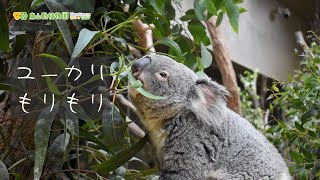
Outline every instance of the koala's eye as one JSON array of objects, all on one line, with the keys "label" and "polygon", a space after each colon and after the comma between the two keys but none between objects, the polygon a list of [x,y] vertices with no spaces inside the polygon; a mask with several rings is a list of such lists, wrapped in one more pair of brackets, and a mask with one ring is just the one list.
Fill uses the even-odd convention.
[{"label": "koala's eye", "polygon": [[161,77],[166,78],[167,78],[167,74],[165,72],[161,72],[159,73]]}]

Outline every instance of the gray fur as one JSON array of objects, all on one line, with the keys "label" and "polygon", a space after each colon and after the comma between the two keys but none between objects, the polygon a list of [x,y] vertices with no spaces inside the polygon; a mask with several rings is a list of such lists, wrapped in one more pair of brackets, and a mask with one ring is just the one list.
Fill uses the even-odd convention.
[{"label": "gray fur", "polygon": [[[177,180],[192,179],[228,180],[237,179],[272,180],[289,180],[290,178],[286,164],[279,153],[268,141],[264,136],[260,133],[246,120],[226,107],[225,97],[228,93],[225,88],[209,79],[198,79],[194,73],[185,66],[165,56],[155,55],[150,55],[151,64],[142,70],[138,77],[142,82],[145,89],[153,94],[168,97],[163,100],[153,100],[145,97],[133,91],[130,92],[132,100],[137,108],[143,123],[149,131],[153,143],[158,151],[160,163],[160,179],[168,180],[173,179]],[[168,78],[162,78],[157,74],[160,72],[167,72]]]}]

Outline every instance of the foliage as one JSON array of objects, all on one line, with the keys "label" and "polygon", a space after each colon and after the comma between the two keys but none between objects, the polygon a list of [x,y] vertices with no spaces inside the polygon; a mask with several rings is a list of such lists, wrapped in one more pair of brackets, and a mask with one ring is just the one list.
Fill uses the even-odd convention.
[{"label": "foliage", "polygon": [[258,104],[254,105],[254,100],[257,100],[256,101],[260,99],[259,95],[257,95],[256,90],[257,85],[256,84],[256,80],[258,75],[257,71],[252,72],[248,71],[244,71],[244,76],[241,76],[240,80],[242,83],[244,88],[240,91],[241,104],[240,104],[243,115],[248,121],[258,129],[263,130],[264,128],[264,119],[263,121],[264,115],[263,117],[264,112],[263,111]]},{"label": "foliage", "polygon": [[[28,92],[16,78],[8,77],[9,71],[1,65],[0,93],[4,94],[16,90],[31,94],[35,98],[41,101],[44,94],[54,94],[56,101],[51,98],[47,99],[48,103],[56,103],[50,113],[50,106],[43,108],[39,114],[36,123],[34,138],[35,146],[34,151],[29,149],[24,154],[34,154],[34,158],[24,157],[19,161],[12,163],[8,156],[8,152],[1,155],[1,174],[8,174],[7,166],[10,174],[19,177],[15,170],[28,160],[34,161],[34,179],[53,177],[77,179],[81,178],[94,179],[149,178],[158,171],[149,166],[142,160],[135,157],[146,142],[146,138],[139,140],[132,137],[128,132],[128,126],[131,122],[124,109],[116,106],[115,95],[125,93],[130,86],[127,85],[130,65],[134,59],[129,47],[133,47],[145,53],[149,52],[149,48],[144,48],[137,45],[140,40],[140,36],[131,24],[139,19],[149,26],[157,40],[153,46],[160,49],[164,45],[169,49],[165,52],[173,58],[183,63],[200,74],[212,63],[212,56],[205,46],[209,45],[210,41],[205,32],[205,26],[200,22],[214,16],[219,16],[217,24],[221,23],[222,17],[226,14],[234,31],[238,32],[238,25],[239,13],[246,11],[238,5],[243,2],[239,0],[194,0],[194,8],[184,13],[180,20],[188,23],[187,27],[193,38],[194,42],[180,34],[189,34],[182,24],[177,21],[174,6],[181,11],[180,1],[166,0],[161,1],[147,0],[100,1],[84,0],[80,2],[63,0],[59,1],[43,0],[9,1],[7,7],[4,0],[0,6],[8,9],[0,9],[0,38],[1,42],[0,50],[6,52],[9,48],[8,61],[1,63],[7,66],[17,63],[13,58],[24,55],[24,46],[28,46],[28,39],[34,38],[33,50],[40,48],[41,41],[46,41],[43,54],[34,54],[40,58],[45,74],[52,72],[55,66],[59,72],[59,77],[45,77],[46,86],[43,90],[36,88]],[[44,11],[59,12],[69,11],[74,12],[92,12],[91,21],[15,21],[12,16],[13,12],[40,12]],[[93,75],[91,78],[75,82],[64,69],[79,65],[78,57],[102,58],[102,75]],[[91,97],[93,90],[108,86],[102,93],[103,103],[102,112],[93,117],[88,113],[94,110],[83,107]],[[83,103],[74,106],[75,113],[71,112],[69,106],[63,99],[76,92],[76,97]],[[132,168],[127,164],[133,161],[140,162],[139,166]],[[140,93],[152,98],[162,98],[155,97],[140,89]],[[101,77],[111,80],[112,87],[105,81],[100,81]],[[83,169],[79,164],[84,161],[89,168]],[[136,83],[131,83],[133,87],[140,88]],[[10,33],[10,42],[1,39],[7,39]],[[33,37],[35,32],[39,32],[35,38]],[[54,130],[53,126],[61,131]],[[44,65],[49,62],[49,66]],[[95,97],[100,95],[95,93]]]},{"label": "foliage", "polygon": [[266,131],[272,134],[271,138],[274,143],[284,151],[287,156],[289,156],[288,163],[290,167],[291,174],[293,174],[299,179],[320,179],[320,95],[320,46],[314,43],[311,48],[307,49],[304,62],[302,60],[300,70],[295,70],[293,76],[289,76],[289,83],[283,86],[283,90],[280,91],[277,85],[280,83],[275,83],[272,87],[271,91],[274,93],[269,96],[274,99],[271,109],[272,110],[277,106],[285,111],[285,119],[275,119],[277,123]]}]

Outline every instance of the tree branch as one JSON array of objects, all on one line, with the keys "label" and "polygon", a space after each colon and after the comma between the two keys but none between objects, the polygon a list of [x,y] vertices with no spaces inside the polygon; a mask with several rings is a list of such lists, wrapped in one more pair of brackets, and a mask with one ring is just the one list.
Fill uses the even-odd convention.
[{"label": "tree branch", "polygon": [[241,113],[240,104],[240,98],[238,90],[238,86],[235,72],[229,55],[228,51],[223,42],[223,37],[221,32],[219,28],[215,26],[216,21],[217,17],[213,16],[209,20],[205,21],[211,39],[215,60],[218,66],[222,76],[222,80],[224,85],[231,94],[231,96],[227,98],[228,100],[228,104],[229,108],[236,112],[240,114]]},{"label": "tree branch", "polygon": [[146,24],[145,24],[139,19],[133,22],[133,26],[137,32],[140,37],[139,46],[146,49],[149,49],[149,52],[155,52],[155,50],[153,46],[153,37],[151,28]]}]

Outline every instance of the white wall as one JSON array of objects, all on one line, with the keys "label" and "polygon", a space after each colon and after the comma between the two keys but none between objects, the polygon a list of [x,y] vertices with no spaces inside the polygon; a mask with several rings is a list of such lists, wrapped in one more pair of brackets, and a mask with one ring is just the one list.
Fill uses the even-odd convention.
[{"label": "white wall", "polygon": [[[279,7],[277,0],[246,0],[242,6],[246,8],[249,11],[240,15],[239,26],[239,33],[237,34],[233,31],[228,21],[227,15],[225,16],[220,28],[222,29],[224,36],[224,40],[229,50],[232,60],[250,69],[258,69],[260,73],[265,75],[286,82],[288,73],[297,68],[299,62],[298,57],[294,55],[294,49],[296,46],[294,32],[298,30],[298,18],[294,17],[287,19],[280,16],[275,16],[273,22],[270,17],[272,11]],[[193,7],[193,0],[184,0],[182,3],[183,10],[185,11]]]}]

